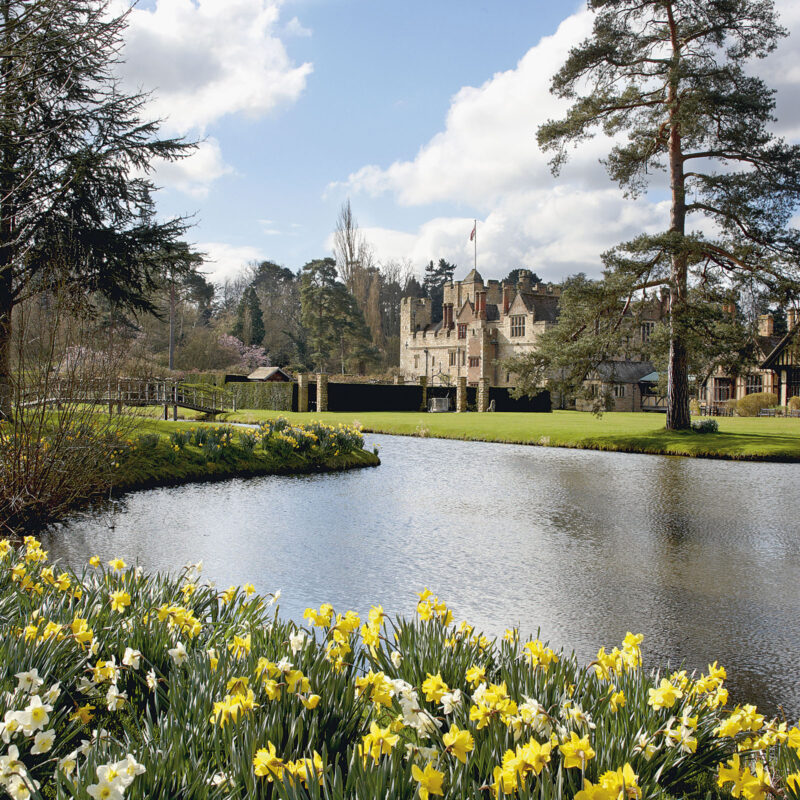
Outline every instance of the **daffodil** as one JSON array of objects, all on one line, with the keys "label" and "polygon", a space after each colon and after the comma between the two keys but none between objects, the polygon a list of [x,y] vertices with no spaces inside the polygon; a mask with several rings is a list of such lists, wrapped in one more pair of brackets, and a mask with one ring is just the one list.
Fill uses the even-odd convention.
[{"label": "daffodil", "polygon": [[435,769],[432,763],[428,763],[423,771],[416,764],[412,765],[412,776],[419,784],[419,790],[420,800],[428,800],[430,795],[443,795],[442,785],[444,773]]}]

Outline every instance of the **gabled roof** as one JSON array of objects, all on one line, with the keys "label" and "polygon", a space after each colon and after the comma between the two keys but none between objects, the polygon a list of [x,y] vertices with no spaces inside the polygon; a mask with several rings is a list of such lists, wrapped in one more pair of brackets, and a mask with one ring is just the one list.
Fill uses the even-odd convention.
[{"label": "gabled roof", "polygon": [[467,318],[470,322],[474,317],[474,307],[469,299],[464,302],[461,308],[456,315],[456,320],[460,320],[465,313],[466,309],[469,312]]},{"label": "gabled roof", "polygon": [[279,367],[259,367],[247,376],[250,381],[265,381],[275,377],[277,375],[281,376],[281,380],[287,381],[291,381],[291,377]]},{"label": "gabled roof", "polygon": [[766,352],[768,353],[760,366],[763,369],[770,369],[774,367],[778,358],[783,351],[793,339],[800,328],[800,325],[796,325],[782,337],[759,337],[759,344],[764,340],[770,340],[777,339],[777,343],[773,343],[772,349]]},{"label": "gabled roof", "polygon": [[524,297],[517,291],[509,306],[508,315],[529,313],[531,310],[531,306],[526,302]]},{"label": "gabled roof", "polygon": [[509,307],[508,314],[512,315],[528,313],[532,313],[535,321],[556,322],[558,314],[558,298],[555,296],[544,296],[537,294],[527,292],[523,293],[517,292],[514,297]]},{"label": "gabled roof", "polygon": [[622,361],[605,361],[598,365],[594,371],[598,379],[604,382],[627,383],[637,383],[647,379],[652,382],[652,374],[656,374],[656,381],[658,373],[654,373],[653,366],[650,362],[642,361],[620,360]]}]

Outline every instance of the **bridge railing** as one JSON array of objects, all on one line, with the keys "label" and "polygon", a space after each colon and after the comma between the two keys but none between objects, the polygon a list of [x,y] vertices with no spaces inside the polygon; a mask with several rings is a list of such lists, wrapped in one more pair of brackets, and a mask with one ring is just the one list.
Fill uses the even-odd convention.
[{"label": "bridge railing", "polygon": [[118,378],[113,380],[97,379],[78,381],[54,380],[45,393],[33,392],[24,397],[24,405],[53,404],[74,402],[113,406],[182,406],[204,411],[219,413],[235,409],[235,399],[232,392],[214,386],[157,379]]}]

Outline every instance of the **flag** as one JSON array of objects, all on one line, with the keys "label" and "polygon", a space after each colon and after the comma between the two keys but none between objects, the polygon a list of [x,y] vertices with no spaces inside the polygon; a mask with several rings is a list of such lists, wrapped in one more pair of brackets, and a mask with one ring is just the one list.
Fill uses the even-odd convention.
[{"label": "flag", "polygon": [[473,241],[476,235],[476,229],[477,225],[476,222],[471,232],[469,239],[471,241]]}]

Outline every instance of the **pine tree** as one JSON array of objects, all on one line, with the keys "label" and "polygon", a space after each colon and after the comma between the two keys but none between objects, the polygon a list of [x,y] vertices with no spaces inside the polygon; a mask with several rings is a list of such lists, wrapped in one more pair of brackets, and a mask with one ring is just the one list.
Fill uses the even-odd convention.
[{"label": "pine tree", "polygon": [[800,148],[773,136],[767,128],[773,120],[774,96],[761,79],[744,72],[744,61],[766,56],[785,33],[779,26],[770,0],[588,0],[595,17],[592,35],[573,49],[552,83],[553,94],[573,101],[565,118],[545,123],[537,132],[540,146],[554,152],[552,164],[555,173],[566,158],[566,144],[584,142],[598,126],[609,135],[627,131],[627,142],[613,147],[606,163],[609,174],[630,196],[642,195],[655,172],[667,171],[671,205],[669,225],[661,234],[640,236],[604,254],[606,288],[620,301],[611,305],[620,315],[641,292],[662,286],[669,295],[668,429],[690,427],[688,377],[692,320],[704,309],[692,297],[703,297],[707,285],[735,291],[742,280],[761,282],[777,295],[797,292],[800,234],[789,225],[800,199]]}]

